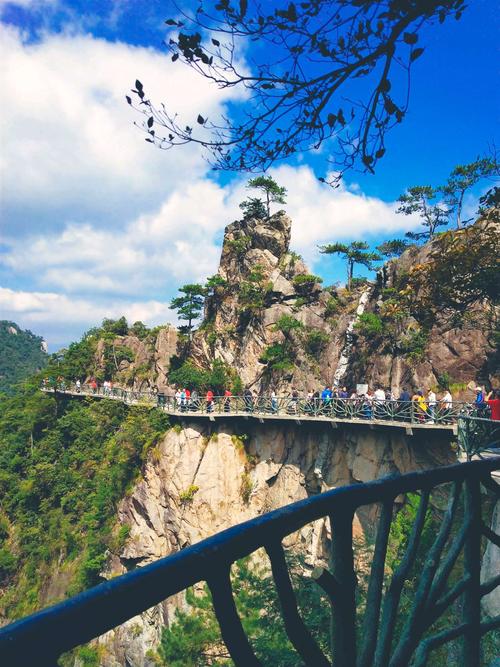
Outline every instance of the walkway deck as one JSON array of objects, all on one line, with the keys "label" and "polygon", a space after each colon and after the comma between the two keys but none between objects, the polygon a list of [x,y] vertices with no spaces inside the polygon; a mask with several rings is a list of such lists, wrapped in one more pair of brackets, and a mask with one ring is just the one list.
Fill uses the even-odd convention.
[{"label": "walkway deck", "polygon": [[107,392],[101,388],[96,391],[84,387],[79,390],[74,388],[42,389],[45,393],[54,393],[80,398],[103,399],[122,402],[128,405],[143,405],[160,409],[170,416],[185,420],[204,419],[213,422],[220,420],[236,419],[257,420],[261,423],[288,421],[298,424],[309,422],[329,423],[333,429],[345,424],[364,426],[371,428],[386,427],[404,430],[407,435],[412,435],[414,430],[447,432],[456,435],[458,416],[462,414],[470,414],[471,404],[461,404],[451,413],[437,415],[433,421],[424,421],[413,413],[413,406],[397,404],[396,408],[392,410],[395,418],[390,418],[389,409],[380,410],[380,416],[364,417],[362,409],[354,410],[351,399],[337,399],[337,406],[346,414],[338,416],[331,408],[328,414],[322,414],[320,409],[316,413],[307,407],[307,402],[302,400],[295,408],[290,398],[280,398],[275,408],[271,407],[270,399],[257,400],[247,409],[244,397],[231,397],[231,407],[227,410],[224,397],[215,397],[213,411],[207,411],[204,400],[202,408],[195,409],[192,405],[179,410],[176,401],[172,398],[149,393],[115,389]]}]

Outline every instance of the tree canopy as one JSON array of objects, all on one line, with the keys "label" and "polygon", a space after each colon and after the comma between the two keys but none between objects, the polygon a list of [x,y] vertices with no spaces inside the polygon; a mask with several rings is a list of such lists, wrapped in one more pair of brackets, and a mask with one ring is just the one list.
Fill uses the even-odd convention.
[{"label": "tree canopy", "polygon": [[171,300],[170,307],[177,311],[179,319],[187,322],[186,333],[191,334],[193,326],[193,321],[199,317],[202,311],[206,292],[205,288],[199,284],[187,284],[179,288],[181,295]]},{"label": "tree canopy", "polygon": [[356,264],[362,264],[370,270],[374,268],[373,263],[380,260],[380,256],[376,252],[369,251],[369,247],[367,243],[362,241],[353,241],[348,245],[341,243],[337,243],[320,246],[320,252],[323,254],[336,254],[343,255],[347,261],[347,286],[349,290],[352,286],[354,266]]},{"label": "tree canopy", "polygon": [[[327,141],[327,170],[336,170],[330,182],[338,182],[344,170],[355,166],[371,173],[386,151],[385,134],[404,119],[408,106],[411,66],[425,51],[419,44],[419,33],[428,25],[444,23],[450,16],[459,20],[465,8],[465,0],[428,0],[424,2],[401,0],[314,0],[298,3],[283,0],[271,8],[265,3],[223,0],[199,2],[195,12],[181,11],[165,22],[173,29],[167,45],[172,54],[172,61],[178,61],[222,89],[242,89],[246,91],[242,105],[235,104],[230,116],[210,120],[203,109],[193,110],[193,122],[186,125],[171,106],[154,102],[147,97],[143,84],[138,79],[132,92],[138,104],[127,98],[145,117],[141,126],[147,134],[146,140],[164,149],[195,143],[205,149],[212,165],[217,169],[264,171],[273,164],[298,152],[319,148]],[[241,56],[256,44],[249,60]]]}]

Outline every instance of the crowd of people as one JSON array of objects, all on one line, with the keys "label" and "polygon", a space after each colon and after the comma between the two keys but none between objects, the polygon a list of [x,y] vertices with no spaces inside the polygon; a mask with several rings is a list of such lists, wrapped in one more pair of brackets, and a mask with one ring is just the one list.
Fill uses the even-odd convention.
[{"label": "crowd of people", "polygon": [[[302,393],[294,387],[287,396],[279,396],[273,388],[266,394],[257,394],[247,387],[241,396],[234,396],[228,388],[218,396],[210,389],[200,394],[196,389],[178,388],[173,397],[154,391],[158,405],[163,408],[171,399],[179,412],[200,411],[211,413],[217,407],[224,412],[239,411],[251,412],[262,411],[272,414],[285,413],[289,414],[326,415],[337,417],[353,417],[369,419],[387,419],[419,421],[429,423],[446,423],[454,413],[454,400],[448,388],[439,395],[433,389],[409,391],[405,386],[397,396],[392,390],[377,386],[373,392],[366,385],[349,392],[347,387],[325,386],[323,390],[311,390]],[[487,391],[478,385],[475,389],[475,399],[472,407],[474,416],[500,421],[500,389]],[[99,393],[106,396],[115,396],[116,390],[111,380],[106,380],[100,385],[94,377],[85,383],[94,394]],[[42,387],[65,391],[68,385],[63,377],[43,378]],[[78,394],[84,389],[78,378],[72,385]]]},{"label": "crowd of people", "polygon": [[[250,388],[246,388],[242,397],[234,397],[230,390],[225,390],[222,395],[216,397],[210,388],[202,396],[195,390],[191,391],[187,388],[177,388],[174,398],[176,409],[182,412],[195,411],[213,412],[217,401],[223,412],[231,412],[233,405],[237,411],[243,409],[249,413],[263,410],[275,415],[282,410],[290,414],[319,414],[343,416],[359,416],[369,419],[375,418],[414,419],[423,422],[433,423],[438,420],[444,424],[452,414],[454,401],[449,389],[444,390],[439,397],[431,387],[427,391],[417,390],[411,392],[405,387],[397,397],[393,391],[378,387],[372,392],[368,387],[363,391],[348,391],[347,387],[333,387],[327,386],[322,390],[311,390],[306,393],[293,388],[288,397],[278,396],[274,389],[267,394],[255,394]],[[487,394],[480,386],[475,389],[476,397],[473,405],[475,416],[500,420],[500,390],[492,390]],[[160,394],[158,400],[160,404],[164,404],[166,400],[165,396]],[[235,407],[235,399],[239,400]]]}]

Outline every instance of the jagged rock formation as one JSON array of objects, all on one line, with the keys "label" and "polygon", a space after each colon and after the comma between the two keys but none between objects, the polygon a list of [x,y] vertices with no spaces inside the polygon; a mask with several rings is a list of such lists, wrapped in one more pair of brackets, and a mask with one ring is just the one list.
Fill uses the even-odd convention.
[{"label": "jagged rock formation", "polygon": [[[333,487],[374,479],[388,474],[426,468],[451,462],[452,454],[448,441],[441,436],[427,434],[408,437],[400,429],[370,430],[354,426],[346,426],[335,430],[324,424],[301,426],[287,422],[266,425],[245,421],[224,423],[215,428],[204,420],[193,420],[169,431],[164,440],[150,456],[142,478],[119,508],[119,521],[130,527],[130,535],[121,552],[110,558],[106,575],[110,577],[151,562],[242,521]],[[162,625],[170,621],[176,607],[183,604],[182,596],[178,596],[117,628],[99,640],[106,648],[102,662],[103,667],[130,665],[137,667],[153,667],[154,663],[146,657],[147,650],[158,644]],[[329,539],[327,524],[322,520],[307,526],[289,539],[288,546],[299,548],[306,553],[308,562],[314,565],[322,558]],[[355,527],[358,537],[369,531],[374,517],[367,511],[359,511]]]},{"label": "jagged rock formation", "polygon": [[[226,227],[218,276],[228,283],[226,288],[218,290],[207,300],[204,327],[195,336],[191,355],[199,365],[207,365],[215,358],[221,359],[236,369],[245,384],[255,390],[266,389],[271,383],[277,390],[288,391],[293,385],[303,390],[314,389],[331,383],[344,342],[344,335],[358,302],[359,293],[345,294],[345,310],[332,318],[328,310],[335,288],[329,291],[323,289],[310,273],[300,257],[289,251],[292,220],[283,212],[279,212],[266,221],[250,219],[235,222]],[[322,345],[318,355],[310,355],[299,341],[293,340],[294,364],[292,369],[271,376],[261,357],[267,347],[283,340],[283,334],[274,330],[274,325],[284,315],[292,316],[302,324],[305,332],[316,331],[323,335]],[[209,344],[207,333],[213,334],[214,343]]]}]

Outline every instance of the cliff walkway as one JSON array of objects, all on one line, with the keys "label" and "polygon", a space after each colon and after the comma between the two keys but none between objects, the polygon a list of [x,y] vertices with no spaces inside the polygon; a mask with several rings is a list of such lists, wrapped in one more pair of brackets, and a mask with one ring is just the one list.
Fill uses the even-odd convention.
[{"label": "cliff walkway", "polygon": [[198,398],[180,402],[173,397],[153,392],[144,392],[115,388],[67,385],[61,385],[56,388],[41,387],[44,392],[99,399],[117,400],[130,405],[146,405],[156,407],[171,416],[182,418],[200,418],[212,421],[231,418],[256,419],[262,422],[276,420],[291,420],[297,423],[308,422],[328,422],[334,428],[343,423],[365,425],[371,428],[377,426],[404,429],[411,435],[413,429],[449,431],[456,435],[460,418],[477,416],[477,406],[466,402],[454,402],[450,408],[439,403],[424,410],[415,402],[388,400],[368,403],[361,398],[351,399],[334,398],[330,400],[261,396],[252,398],[245,396],[215,396],[211,402]]}]

